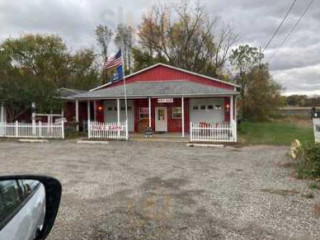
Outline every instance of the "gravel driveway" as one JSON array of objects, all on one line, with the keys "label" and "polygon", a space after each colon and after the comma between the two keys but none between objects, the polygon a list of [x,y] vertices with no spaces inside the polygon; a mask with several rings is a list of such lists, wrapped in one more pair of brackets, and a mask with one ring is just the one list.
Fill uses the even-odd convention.
[{"label": "gravel driveway", "polygon": [[[266,146],[245,147],[240,149],[226,148],[222,149],[185,147],[185,144],[169,143],[112,142],[108,145],[85,145],[77,144],[73,141],[60,141],[43,144],[26,144],[5,141],[0,143],[0,173],[38,173],[52,175],[61,180],[63,187],[63,197],[57,221],[49,239],[54,240],[95,240],[178,239],[196,240],[209,239],[320,239],[320,218],[316,210],[320,203],[320,191],[308,189],[309,181],[296,180],[293,176],[293,169],[286,166],[286,148]],[[307,199],[302,195],[313,191],[315,198]]]}]

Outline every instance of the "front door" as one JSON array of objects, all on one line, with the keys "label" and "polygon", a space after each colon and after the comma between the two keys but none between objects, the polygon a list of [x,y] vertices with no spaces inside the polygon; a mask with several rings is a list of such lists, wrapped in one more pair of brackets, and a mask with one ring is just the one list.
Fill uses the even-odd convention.
[{"label": "front door", "polygon": [[155,110],[155,131],[158,132],[167,132],[167,108],[165,107],[156,107]]}]

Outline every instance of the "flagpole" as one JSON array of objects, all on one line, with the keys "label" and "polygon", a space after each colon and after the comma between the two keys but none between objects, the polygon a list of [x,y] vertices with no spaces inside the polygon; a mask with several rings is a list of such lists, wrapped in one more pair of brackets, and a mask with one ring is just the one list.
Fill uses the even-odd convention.
[{"label": "flagpole", "polygon": [[[124,53],[122,48],[121,50],[121,54],[123,66],[122,65],[123,84],[124,90],[125,106],[125,112],[126,118],[127,128],[129,124],[128,123],[128,113],[127,106],[128,108],[127,103],[127,95],[126,86],[125,73],[124,66],[125,68]],[[128,132],[128,129],[127,130]]]}]

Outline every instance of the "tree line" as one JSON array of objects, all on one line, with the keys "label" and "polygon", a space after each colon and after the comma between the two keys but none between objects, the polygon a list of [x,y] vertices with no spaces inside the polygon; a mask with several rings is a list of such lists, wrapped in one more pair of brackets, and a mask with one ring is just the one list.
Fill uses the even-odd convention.
[{"label": "tree line", "polygon": [[269,73],[268,64],[264,62],[264,56],[257,48],[247,45],[237,46],[238,37],[230,26],[217,17],[213,17],[207,13],[205,6],[200,4],[192,5],[185,3],[179,4],[159,4],[154,6],[141,18],[141,22],[137,29],[120,23],[115,30],[104,24],[98,25],[95,30],[95,35],[100,52],[96,53],[94,49],[81,49],[75,52],[70,51],[61,37],[54,35],[24,35],[18,38],[8,38],[0,45],[0,101],[5,103],[11,119],[15,119],[30,109],[31,103],[35,101],[38,111],[46,112],[60,107],[56,94],[58,88],[63,87],[87,90],[110,81],[112,73],[105,71],[103,67],[104,61],[108,58],[112,45],[121,48],[124,56],[126,73],[132,73],[159,62],[164,63],[238,84],[240,93],[240,114],[242,118],[256,120],[267,119],[276,108],[283,103],[280,93],[281,86],[274,81]]}]

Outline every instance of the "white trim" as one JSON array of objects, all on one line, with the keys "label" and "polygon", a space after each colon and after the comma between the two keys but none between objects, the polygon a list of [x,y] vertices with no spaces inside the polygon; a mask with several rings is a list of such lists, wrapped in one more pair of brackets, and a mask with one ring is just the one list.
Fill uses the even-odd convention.
[{"label": "white trim", "polygon": [[185,126],[184,111],[184,97],[182,97],[181,100],[182,114],[182,137],[186,136],[185,135]]},{"label": "white trim", "polygon": [[88,100],[87,103],[87,120],[90,121],[91,119],[90,103],[90,100]]},{"label": "white trim", "polygon": [[151,99],[149,96],[148,101],[149,115],[149,126],[151,129]]},{"label": "white trim", "polygon": [[[149,70],[158,66],[161,66],[168,67],[168,68],[180,71],[197,76],[208,79],[214,81],[226,84],[232,86],[236,87],[240,87],[240,86],[235,84],[224,81],[214,78],[201,74],[200,74],[190,71],[180,68],[171,66],[166,64],[160,63],[158,63],[153,65],[138,71],[127,76],[125,77],[128,78],[143,72]],[[88,91],[92,91],[100,89],[107,86],[111,84],[111,82],[107,83],[97,87],[90,90]]]},{"label": "white trim", "polygon": [[[184,97],[196,98],[201,97],[205,98],[208,97],[213,97],[211,98],[220,97],[228,97],[231,95],[239,95],[239,93],[229,94],[215,94],[217,95],[205,94],[201,93],[199,94],[192,94],[194,95],[186,94],[172,95],[168,94],[152,96],[151,98],[167,97],[178,98],[183,96]],[[88,99],[91,100],[113,100],[118,98],[123,99],[125,98],[122,96],[113,96],[111,97],[100,97],[78,98],[78,100],[82,100],[83,101]],[[149,98],[147,96],[137,95],[132,95],[127,97],[129,98],[128,99],[145,99]]]},{"label": "white trim", "polygon": [[76,126],[76,130],[79,131],[79,100],[76,100],[75,104],[75,108],[76,120],[77,125]]},{"label": "white trim", "polygon": [[[118,97],[117,102],[117,123],[119,127],[120,125],[120,106],[121,108],[120,104],[120,100]],[[118,131],[118,136],[120,136],[120,128]]]}]

